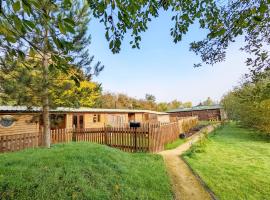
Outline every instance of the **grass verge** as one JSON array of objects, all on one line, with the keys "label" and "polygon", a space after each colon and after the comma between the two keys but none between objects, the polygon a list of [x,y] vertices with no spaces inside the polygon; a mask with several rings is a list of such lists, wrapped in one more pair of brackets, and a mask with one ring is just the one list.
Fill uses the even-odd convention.
[{"label": "grass verge", "polygon": [[162,157],[158,155],[146,154],[136,154],[126,153],[119,150],[96,144],[86,143],[72,143],[68,144],[61,144],[53,146],[51,149],[29,149],[21,152],[0,154],[0,199],[77,199],[168,199],[173,199],[171,188]]},{"label": "grass verge", "polygon": [[187,139],[182,139],[178,138],[178,139],[171,143],[165,145],[165,150],[168,150],[176,148],[187,141]]},{"label": "grass verge", "polygon": [[270,143],[269,138],[260,135],[257,132],[238,127],[236,124],[231,123],[217,130],[207,138],[193,146],[190,150],[183,155],[183,157],[189,164],[196,173],[200,176],[216,195],[220,199],[226,200],[243,199],[255,200],[268,199],[270,195],[270,170]]}]

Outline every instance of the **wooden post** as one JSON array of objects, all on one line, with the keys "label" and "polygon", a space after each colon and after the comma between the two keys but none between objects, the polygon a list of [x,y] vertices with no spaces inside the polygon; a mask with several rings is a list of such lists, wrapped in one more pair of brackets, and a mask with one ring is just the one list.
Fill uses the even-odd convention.
[{"label": "wooden post", "polygon": [[135,153],[137,150],[137,128],[135,126],[134,139],[135,139],[134,143],[135,149]]},{"label": "wooden post", "polygon": [[107,139],[107,128],[110,128],[105,126],[104,127],[104,141],[106,146],[108,144]]},{"label": "wooden post", "polygon": [[76,141],[76,131],[75,127],[73,127],[72,132],[72,140],[73,142]]}]

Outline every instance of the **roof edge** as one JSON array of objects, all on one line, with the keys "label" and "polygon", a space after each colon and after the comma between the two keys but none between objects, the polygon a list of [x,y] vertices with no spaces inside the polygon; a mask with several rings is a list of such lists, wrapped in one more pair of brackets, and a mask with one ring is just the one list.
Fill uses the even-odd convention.
[{"label": "roof edge", "polygon": [[[94,112],[101,113],[105,112],[114,113],[146,113],[162,115],[166,115],[169,113],[163,112],[153,111],[149,110],[145,110],[127,109],[112,109],[94,108],[81,107],[79,108],[61,107],[56,108],[49,111],[53,112],[72,112],[70,113],[79,112]],[[19,106],[0,106],[0,112],[41,112],[43,108],[39,107],[35,107]]]}]

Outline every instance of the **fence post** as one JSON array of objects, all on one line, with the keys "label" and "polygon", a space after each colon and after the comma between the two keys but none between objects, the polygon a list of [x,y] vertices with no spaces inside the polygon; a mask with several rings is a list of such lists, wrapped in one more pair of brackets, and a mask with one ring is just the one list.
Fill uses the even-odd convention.
[{"label": "fence post", "polygon": [[135,152],[137,152],[137,128],[135,127],[134,139],[135,139],[134,143],[135,147]]},{"label": "fence post", "polygon": [[106,146],[108,144],[107,139],[107,129],[110,127],[106,127],[104,124],[104,141]]},{"label": "fence post", "polygon": [[72,140],[73,142],[76,141],[76,130],[73,126],[72,131]]}]

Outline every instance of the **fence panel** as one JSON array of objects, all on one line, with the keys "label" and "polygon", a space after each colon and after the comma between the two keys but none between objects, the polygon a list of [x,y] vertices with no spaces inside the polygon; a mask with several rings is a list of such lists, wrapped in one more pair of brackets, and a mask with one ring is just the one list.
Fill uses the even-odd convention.
[{"label": "fence panel", "polygon": [[0,135],[0,152],[10,152],[22,150],[27,148],[31,148],[38,147],[40,141],[39,141],[41,137],[40,133],[23,133],[25,134],[6,135]]},{"label": "fence panel", "polygon": [[72,129],[54,129],[56,130],[51,130],[51,143],[53,144],[62,143],[66,143],[72,141],[72,137],[73,131]]},{"label": "fence panel", "polygon": [[[77,142],[81,141],[98,143],[99,144],[103,144],[120,149],[127,152],[156,152],[164,150],[164,146],[168,143],[171,143],[179,137],[179,133],[186,132],[196,125],[198,121],[197,117],[180,118],[177,122],[167,123],[155,123],[141,124],[141,127],[135,129],[128,126],[110,127],[93,128],[81,129],[61,129],[51,130],[51,144],[66,143],[73,141]],[[43,129],[38,133],[28,133],[13,135],[0,135],[0,152],[17,151],[22,149],[43,146],[43,138],[44,140]]]}]

